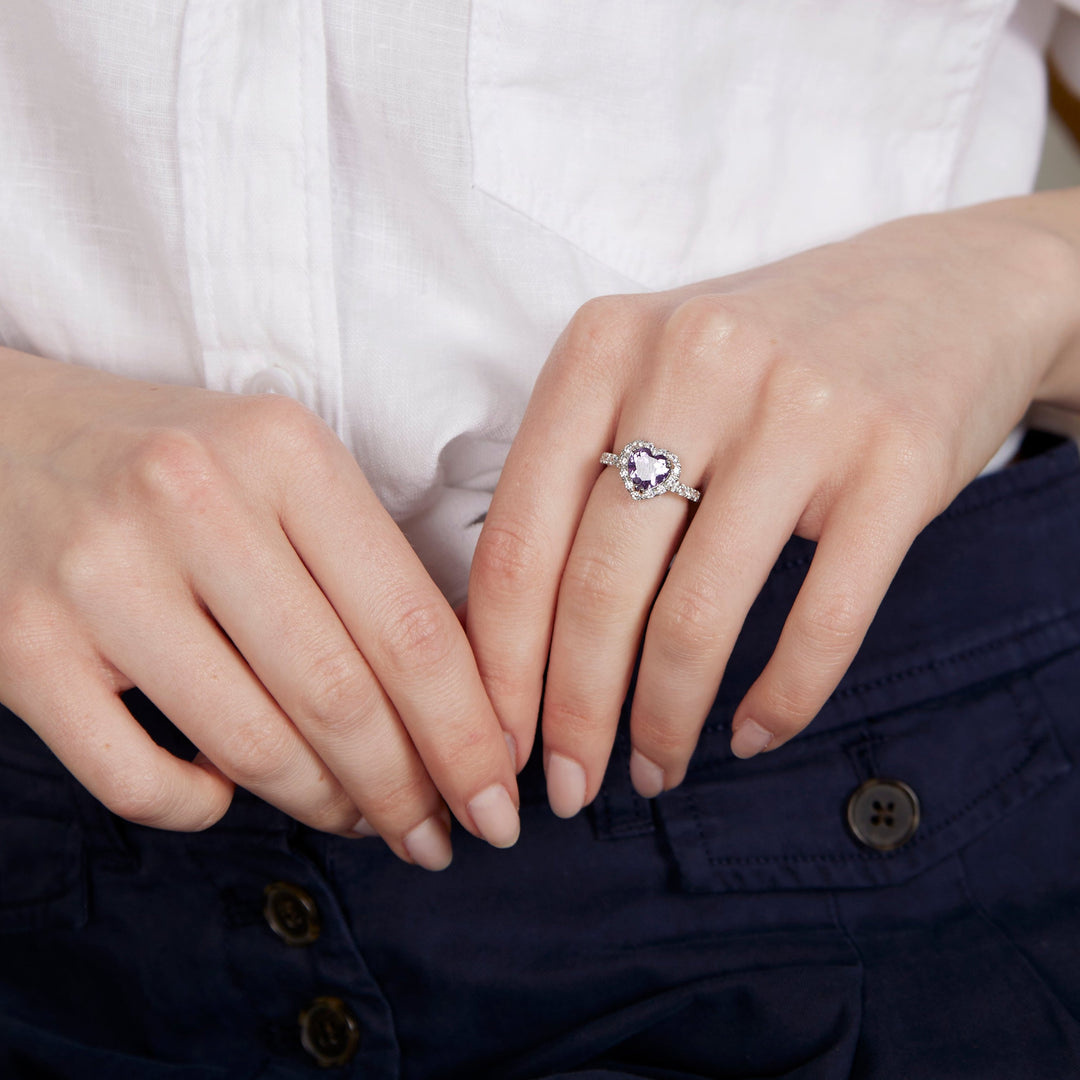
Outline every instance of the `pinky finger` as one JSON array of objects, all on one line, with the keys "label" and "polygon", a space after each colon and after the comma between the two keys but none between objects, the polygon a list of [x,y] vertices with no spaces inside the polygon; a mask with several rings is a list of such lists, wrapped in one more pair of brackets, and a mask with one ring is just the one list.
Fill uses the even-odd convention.
[{"label": "pinky finger", "polygon": [[115,815],[135,823],[174,831],[198,831],[209,827],[224,815],[231,803],[235,785],[206,759],[186,763],[159,746],[134,719],[114,692],[101,683],[100,672],[83,669],[60,690],[54,689],[47,695],[6,695],[8,705],[37,733],[74,777]]},{"label": "pinky finger", "polygon": [[853,661],[880,604],[919,528],[908,529],[882,512],[881,499],[864,496],[837,507],[827,521],[806,578],[788,616],[773,655],[740,704],[732,721],[732,752],[743,759],[778,747],[805,728],[823,707]]}]

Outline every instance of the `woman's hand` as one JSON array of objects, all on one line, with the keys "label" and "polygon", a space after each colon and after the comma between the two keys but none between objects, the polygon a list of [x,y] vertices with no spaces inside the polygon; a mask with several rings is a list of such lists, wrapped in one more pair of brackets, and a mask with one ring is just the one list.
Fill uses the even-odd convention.
[{"label": "woman's hand", "polygon": [[[0,349],[0,694],[1,699],[24,718],[89,790],[122,818],[170,829],[201,829],[222,816],[238,783],[312,827],[350,835],[380,833],[399,856],[436,870],[450,861],[449,816],[439,792],[465,827],[501,847],[514,843],[519,825],[513,765],[461,625],[339,441],[314,415],[284,397],[241,398],[197,389],[149,385]],[[202,751],[193,764],[178,760],[154,744],[117,699],[120,690],[139,686]]]},{"label": "woman's hand", "polygon": [[[1016,210],[1017,202],[907,220],[743,274],[659,294],[602,298],[584,305],[564,332],[539,378],[483,527],[469,585],[468,628],[482,676],[503,726],[515,736],[522,759],[532,740],[546,664],[542,725],[549,797],[556,814],[571,816],[598,793],[642,634],[644,646],[631,714],[632,778],[641,795],[653,796],[680,783],[745,615],[791,534],[818,541],[815,558],[771,659],[734,714],[732,749],[741,758],[778,747],[810,723],[849,666],[894,574],[915,536],[980,471],[1019,420],[1072,333],[1078,277],[1074,247]],[[683,483],[704,491],[697,508],[674,493],[634,502],[615,468],[600,468],[599,457],[642,438],[680,457]]]}]

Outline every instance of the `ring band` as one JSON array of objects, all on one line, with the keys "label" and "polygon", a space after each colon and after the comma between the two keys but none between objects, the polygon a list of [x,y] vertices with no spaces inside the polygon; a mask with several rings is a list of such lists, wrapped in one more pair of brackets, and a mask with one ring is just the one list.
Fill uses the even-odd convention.
[{"label": "ring band", "polygon": [[636,440],[627,444],[620,453],[604,452],[600,458],[600,464],[617,466],[625,486],[633,498],[637,500],[650,498],[667,493],[675,494],[697,503],[701,497],[701,491],[680,483],[681,466],[677,455],[667,450],[655,447],[653,443],[643,440]]}]

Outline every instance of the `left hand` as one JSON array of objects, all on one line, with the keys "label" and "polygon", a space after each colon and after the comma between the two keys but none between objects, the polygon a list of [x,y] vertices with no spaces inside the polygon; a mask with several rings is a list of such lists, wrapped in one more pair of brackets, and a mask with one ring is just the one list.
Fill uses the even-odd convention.
[{"label": "left hand", "polygon": [[[556,814],[570,816],[595,797],[602,780],[642,635],[644,646],[631,714],[631,774],[638,792],[650,797],[681,782],[745,616],[782,548],[793,533],[819,543],[773,656],[734,714],[732,751],[743,757],[780,746],[812,721],[849,666],[912,539],[983,467],[1022,416],[1065,341],[1061,291],[1047,283],[1076,273],[1059,239],[1007,214],[978,208],[902,220],[759,269],[663,293],[597,298],[576,314],[541,372],[491,504],[475,555],[468,600],[468,630],[486,688],[504,729],[516,738],[519,768],[528,759],[547,665],[542,724],[549,798]],[[704,492],[697,509],[678,495],[633,501],[615,468],[600,466],[600,455],[639,438],[679,454],[683,482]]]}]

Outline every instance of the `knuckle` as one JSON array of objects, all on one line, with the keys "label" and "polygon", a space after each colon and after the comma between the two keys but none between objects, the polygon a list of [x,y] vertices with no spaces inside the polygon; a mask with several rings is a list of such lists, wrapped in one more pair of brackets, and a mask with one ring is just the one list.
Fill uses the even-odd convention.
[{"label": "knuckle", "polygon": [[435,603],[425,598],[406,598],[400,601],[396,611],[385,623],[382,635],[382,645],[386,663],[395,674],[400,675],[420,670],[434,670],[447,663],[455,646],[451,625]]},{"label": "knuckle", "polygon": [[259,394],[247,396],[237,396],[229,402],[234,414],[230,418],[230,426],[240,428],[245,435],[262,435],[268,438],[287,437],[307,437],[314,427],[315,415],[295,399],[283,394]]},{"label": "knuckle", "polygon": [[540,699],[542,692],[542,674],[533,667],[530,657],[513,657],[510,662],[498,662],[488,657],[478,657],[478,665],[485,690],[498,716],[505,726],[511,715],[518,715],[519,711],[532,705],[531,714],[535,718],[535,705]]},{"label": "knuckle", "polygon": [[373,680],[355,649],[324,654],[310,665],[306,673],[305,684],[308,688],[301,709],[305,718],[325,734],[337,732],[348,733],[354,730],[358,719],[368,715],[375,709],[378,703]]},{"label": "knuckle", "polygon": [[139,772],[120,770],[109,774],[104,784],[101,800],[113,814],[134,824],[153,825],[167,819],[173,798],[165,778],[156,771],[145,769]]},{"label": "knuckle", "polygon": [[563,594],[572,597],[572,608],[581,615],[594,617],[589,621],[607,621],[618,606],[616,602],[621,593],[620,584],[624,572],[613,552],[600,549],[572,553],[564,571],[561,588]]},{"label": "knuckle", "polygon": [[[880,487],[883,511],[891,517],[903,521],[910,519],[915,527],[920,527],[948,505],[952,497],[949,470],[941,468],[942,455],[939,449],[940,432],[929,430],[928,420],[909,411],[891,420],[885,447],[874,456],[875,476]],[[955,456],[947,452],[944,459],[949,460]]]},{"label": "knuckle", "polygon": [[683,666],[699,662],[716,651],[723,638],[724,616],[716,590],[700,581],[696,587],[677,587],[665,589],[658,600],[650,621],[650,629],[655,628],[656,639],[664,662]]},{"label": "knuckle", "polygon": [[570,350],[589,352],[607,347],[613,337],[621,337],[625,333],[626,323],[635,319],[640,309],[640,301],[629,295],[606,295],[589,299],[576,311],[567,328],[567,342]]},{"label": "knuckle", "polygon": [[237,453],[250,455],[254,447],[262,458],[273,463],[274,476],[289,494],[297,475],[302,471],[303,490],[325,498],[336,498],[346,471],[355,474],[355,463],[332,430],[319,416],[302,404],[284,395],[267,394],[235,398],[230,418],[230,434],[236,441]]},{"label": "knuckle", "polygon": [[673,724],[670,718],[641,709],[633,717],[633,736],[634,744],[660,765],[685,761],[689,756],[694,744],[693,737],[697,730],[696,725],[689,730],[684,726]]},{"label": "knuckle", "polygon": [[741,309],[740,303],[731,296],[715,293],[706,293],[693,296],[680,303],[668,316],[662,336],[663,352],[683,362],[715,364],[717,353],[731,346],[733,339],[744,337],[751,320]]},{"label": "knuckle", "polygon": [[576,703],[557,699],[544,701],[543,728],[546,741],[549,734],[558,732],[558,745],[576,746],[588,744],[594,740],[602,725],[596,714]]},{"label": "knuckle", "polygon": [[223,741],[221,752],[221,768],[233,781],[245,788],[263,787],[285,778],[292,771],[297,749],[296,739],[289,727],[278,716],[267,715],[251,718],[235,725]]},{"label": "knuckle", "polygon": [[816,598],[803,614],[801,636],[804,647],[812,647],[819,658],[823,655],[837,659],[853,649],[861,639],[863,631],[863,606],[856,597],[847,591],[835,591]]},{"label": "knuckle", "polygon": [[639,341],[653,318],[650,304],[644,297],[631,295],[609,295],[590,299],[577,310],[561,336],[552,354],[554,369],[576,379],[584,377],[587,381],[605,379],[611,370],[619,365],[621,357]]},{"label": "knuckle", "polygon": [[477,578],[484,588],[492,589],[498,594],[514,596],[534,590],[538,581],[542,580],[547,548],[536,535],[526,528],[513,523],[492,524],[486,521],[478,540],[474,561]]},{"label": "knuckle", "polygon": [[139,440],[133,449],[130,472],[139,495],[152,506],[180,513],[192,513],[202,510],[215,499],[221,480],[221,473],[210,449],[195,435],[179,429],[165,429],[148,433]]},{"label": "knuckle", "polygon": [[454,777],[456,783],[483,771],[493,763],[488,760],[487,751],[494,745],[498,754],[505,755],[505,741],[500,737],[496,746],[489,739],[490,733],[484,726],[474,723],[448,724],[446,734],[440,737],[440,742],[429,751],[447,776]]},{"label": "knuckle", "polygon": [[295,399],[281,395],[271,394],[241,399],[241,407],[249,414],[246,421],[254,434],[303,461],[313,452],[325,451],[337,441],[330,428],[314,413]]},{"label": "knuckle", "polygon": [[124,581],[127,576],[125,569],[130,570],[131,538],[119,521],[106,515],[93,520],[82,519],[70,529],[56,555],[52,571],[53,579],[60,594],[76,602],[92,601],[101,596],[112,594],[117,581]]},{"label": "knuckle", "polygon": [[407,830],[411,824],[424,820],[431,812],[423,809],[431,804],[433,792],[430,782],[421,778],[422,774],[414,775],[408,771],[387,769],[369,784],[364,793],[362,810],[369,820],[385,823],[390,831]]},{"label": "knuckle", "polygon": [[781,684],[775,683],[762,690],[758,705],[752,712],[781,740],[786,740],[799,732],[811,722],[819,707],[811,692],[799,685],[785,682]]},{"label": "knuckle", "polygon": [[14,585],[0,603],[0,670],[25,672],[41,665],[53,652],[52,646],[57,639],[57,613],[55,608],[39,590],[27,585]]},{"label": "knuckle", "polygon": [[836,404],[837,388],[833,377],[826,371],[811,363],[785,362],[772,365],[765,380],[764,387],[770,415],[787,431],[791,424],[808,425],[816,430],[825,414]]},{"label": "knuckle", "polygon": [[341,788],[335,795],[322,801],[320,804],[304,815],[305,823],[320,831],[331,833],[348,832],[359,818],[360,812],[353,801]]}]

